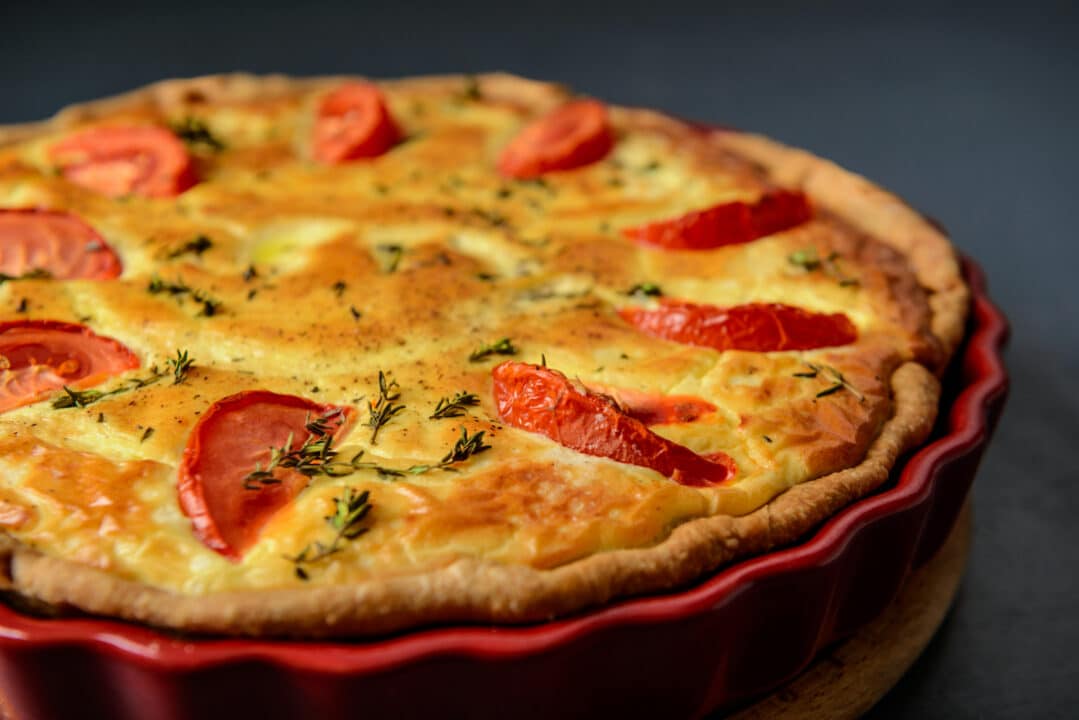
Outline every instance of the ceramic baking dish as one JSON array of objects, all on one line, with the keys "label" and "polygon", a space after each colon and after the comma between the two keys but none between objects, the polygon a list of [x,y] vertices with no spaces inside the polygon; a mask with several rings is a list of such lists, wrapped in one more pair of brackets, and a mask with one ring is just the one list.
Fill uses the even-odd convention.
[{"label": "ceramic baking dish", "polygon": [[837,514],[798,545],[730,565],[704,581],[677,592],[632,599],[566,619],[523,627],[454,626],[425,629],[363,642],[296,642],[238,639],[182,638],[145,627],[95,618],[44,618],[28,616],[0,603],[0,692],[9,714],[18,720],[101,717],[144,720],[231,717],[335,719],[392,716],[544,717],[593,716],[598,712],[667,717],[700,715],[768,691],[800,672],[822,647],[849,634],[877,614],[893,599],[909,571],[936,552],[954,523],[1006,398],[1008,381],[1001,354],[1008,333],[1006,321],[986,295],[983,274],[972,261],[964,261],[964,272],[975,293],[968,337],[945,379],[945,403],[933,440],[899,466],[888,487]]}]

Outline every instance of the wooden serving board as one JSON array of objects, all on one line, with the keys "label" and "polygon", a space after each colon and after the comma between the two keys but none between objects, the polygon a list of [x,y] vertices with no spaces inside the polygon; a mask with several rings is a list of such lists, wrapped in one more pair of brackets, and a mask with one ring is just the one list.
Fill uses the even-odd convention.
[{"label": "wooden serving board", "polygon": [[892,688],[919,657],[943,621],[958,589],[967,560],[971,535],[971,512],[969,498],[948,538],[932,559],[912,573],[897,598],[882,614],[851,638],[827,650],[800,675],[776,692],[729,716],[726,720],[818,720],[826,717],[841,720],[859,717],[870,709]]}]

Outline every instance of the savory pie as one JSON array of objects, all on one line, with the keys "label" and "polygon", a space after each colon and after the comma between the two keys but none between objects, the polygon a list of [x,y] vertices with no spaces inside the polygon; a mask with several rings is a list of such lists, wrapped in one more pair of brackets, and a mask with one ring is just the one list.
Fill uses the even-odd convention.
[{"label": "savory pie", "polygon": [[883,484],[900,454],[924,441],[937,413],[939,376],[961,339],[968,299],[953,249],[941,233],[893,196],[824,160],[755,135],[699,128],[655,112],[609,106],[546,83],[497,74],[379,82],[228,75],[159,83],[127,95],[69,108],[47,122],[0,129],[0,517],[7,595],[57,611],[78,610],[195,632],[315,637],[380,633],[433,622],[533,622],[696,580],[723,563],[794,541],[839,509]]}]

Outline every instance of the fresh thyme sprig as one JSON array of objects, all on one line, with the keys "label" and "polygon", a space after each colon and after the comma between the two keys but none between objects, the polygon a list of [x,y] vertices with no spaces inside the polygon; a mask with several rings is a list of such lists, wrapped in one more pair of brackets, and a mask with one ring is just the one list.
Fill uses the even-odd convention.
[{"label": "fresh thyme sprig", "polygon": [[193,254],[200,257],[205,252],[214,246],[212,239],[205,235],[200,234],[167,252],[165,258],[172,259],[178,258],[186,254]]},{"label": "fresh thyme sprig", "polygon": [[106,391],[92,390],[79,391],[64,385],[62,389],[64,394],[59,396],[53,400],[52,405],[53,409],[83,408],[93,404],[107,397],[143,388],[156,383],[166,375],[153,367],[149,376],[132,378],[126,380],[116,387]]},{"label": "fresh thyme sprig", "polygon": [[434,412],[429,417],[429,419],[440,419],[458,417],[465,414],[464,408],[468,406],[476,406],[479,402],[479,397],[474,393],[464,391],[460,391],[451,398],[443,397],[439,400]]},{"label": "fresh thyme sprig", "polygon": [[211,132],[205,122],[199,118],[188,116],[182,120],[171,124],[170,128],[174,134],[188,145],[195,149],[204,148],[212,152],[219,152],[225,149],[225,144]]},{"label": "fresh thyme sprig", "polygon": [[839,266],[840,254],[834,251],[824,258],[820,258],[815,248],[810,247],[805,249],[798,250],[788,255],[788,262],[809,272],[820,270],[829,277],[837,281],[841,287],[852,287],[860,284],[859,280],[843,273]]},{"label": "fresh thyme sprig", "polygon": [[182,383],[186,380],[187,374],[194,365],[194,360],[190,358],[188,350],[176,350],[176,357],[168,359],[165,367],[173,373],[173,384],[177,385]]},{"label": "fresh thyme sprig", "polygon": [[84,408],[108,397],[140,389],[154,384],[171,374],[173,378],[173,384],[179,384],[185,381],[188,371],[195,366],[187,351],[177,349],[175,358],[168,359],[163,370],[154,365],[147,376],[128,378],[112,389],[102,391],[93,389],[80,391],[64,385],[62,388],[63,394],[56,397],[50,406],[55,409]]},{"label": "fresh thyme sprig", "polygon": [[345,486],[342,497],[334,497],[334,513],[324,519],[335,532],[332,541],[327,545],[318,540],[308,544],[295,556],[284,556],[295,565],[295,573],[301,580],[307,580],[309,576],[304,566],[320,561],[340,551],[345,541],[353,540],[361,536],[369,529],[364,523],[372,507],[369,490],[357,493],[353,488]]},{"label": "fresh thyme sprig", "polygon": [[393,403],[400,397],[399,385],[396,380],[388,379],[381,369],[378,375],[379,397],[373,401],[368,401],[369,415],[367,426],[372,428],[371,441],[372,445],[376,444],[379,430],[398,414],[404,410],[405,405]]},{"label": "fresh thyme sprig", "polygon": [[350,464],[355,470],[366,469],[373,470],[383,477],[403,477],[407,475],[417,475],[436,470],[451,472],[457,472],[455,465],[465,461],[478,454],[490,449],[490,445],[485,444],[484,439],[485,431],[480,431],[470,436],[466,428],[461,427],[461,434],[453,446],[437,463],[413,465],[403,469],[388,467],[372,462],[362,462],[363,453],[362,449],[351,459]]},{"label": "fresh thyme sprig", "polygon": [[492,355],[513,355],[517,353],[517,349],[508,337],[504,337],[493,343],[482,346],[472,351],[469,357],[469,362],[478,362]]},{"label": "fresh thyme sprig", "polygon": [[635,297],[659,297],[663,295],[661,288],[657,284],[649,282],[637,283],[624,293],[628,296]]},{"label": "fresh thyme sprig", "polygon": [[243,487],[247,490],[258,490],[265,486],[279,484],[281,480],[273,475],[277,468],[292,469],[306,476],[344,477],[361,470],[372,470],[387,479],[421,474],[435,470],[457,472],[455,466],[491,448],[484,441],[484,430],[470,435],[464,426],[454,445],[437,463],[411,465],[406,468],[395,468],[364,460],[365,450],[359,450],[346,462],[337,459],[340,453],[334,446],[333,430],[329,424],[335,420],[341,422],[341,410],[336,410],[314,419],[307,417],[304,428],[309,434],[301,445],[295,446],[295,437],[291,433],[282,447],[270,447],[270,458],[266,466],[256,463],[255,469],[243,477]]},{"label": "fresh thyme sprig", "polygon": [[202,310],[198,314],[198,316],[212,317],[220,311],[222,303],[203,290],[190,287],[181,279],[171,282],[165,281],[155,274],[151,278],[147,288],[148,292],[152,294],[167,294],[175,298],[181,299],[185,296],[189,296],[202,306]]},{"label": "fresh thyme sprig", "polygon": [[305,429],[308,435],[301,445],[294,446],[295,437],[291,432],[284,445],[270,448],[270,459],[265,468],[256,462],[255,469],[243,477],[243,487],[247,490],[257,490],[264,486],[278,484],[282,481],[273,474],[277,468],[293,469],[308,477],[323,476],[336,477],[350,474],[356,470],[350,464],[335,462],[338,453],[333,447],[333,429],[330,424],[334,422],[339,426],[344,422],[342,409],[335,409],[314,418],[309,414],[305,417]]},{"label": "fresh thyme sprig", "polygon": [[806,362],[809,371],[794,373],[793,377],[815,379],[824,374],[826,378],[832,380],[833,384],[817,393],[815,397],[825,397],[845,389],[852,393],[861,403],[866,398],[860,391],[846,380],[842,373],[831,366]]}]

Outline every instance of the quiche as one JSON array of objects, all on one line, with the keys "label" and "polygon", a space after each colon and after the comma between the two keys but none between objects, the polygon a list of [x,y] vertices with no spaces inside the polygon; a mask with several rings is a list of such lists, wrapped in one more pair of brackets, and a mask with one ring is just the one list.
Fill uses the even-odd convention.
[{"label": "quiche", "polygon": [[442,622],[532,623],[695,581],[725,563],[794,542],[849,503],[881,486],[902,454],[925,440],[937,414],[940,375],[962,337],[968,298],[953,249],[942,233],[895,197],[825,160],[756,135],[701,127],[652,111],[611,106],[552,84],[492,74],[376,81],[344,77],[305,79],[227,75],[159,83],[126,95],[72,107],[45,122],[0,129],[0,541],[5,595],[23,607],[111,616],[188,632],[306,637],[371,635]]}]

